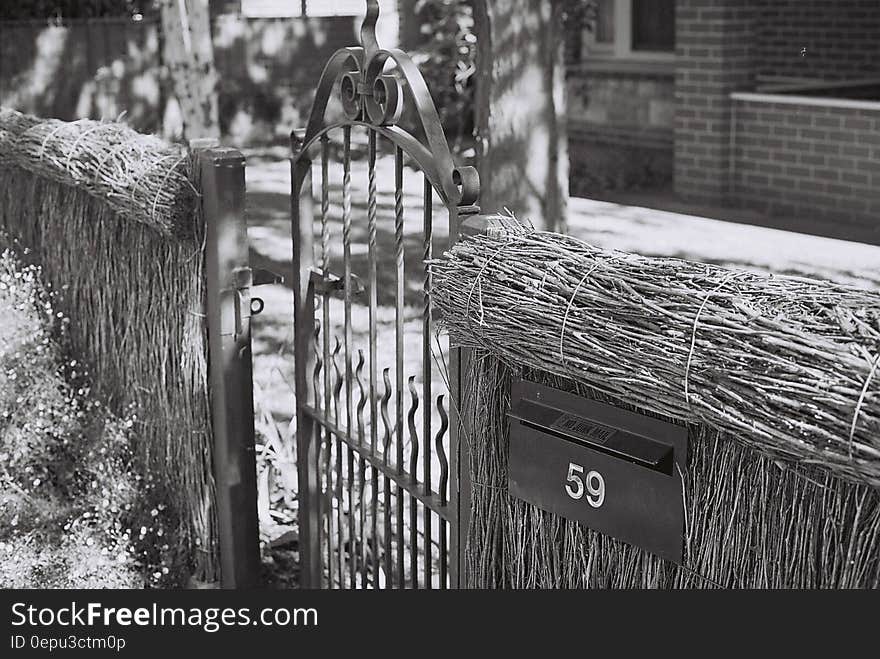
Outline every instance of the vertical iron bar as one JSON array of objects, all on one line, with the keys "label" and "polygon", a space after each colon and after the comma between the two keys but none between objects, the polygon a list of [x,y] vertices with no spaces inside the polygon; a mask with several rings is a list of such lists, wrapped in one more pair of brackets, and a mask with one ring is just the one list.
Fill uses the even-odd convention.
[{"label": "vertical iron bar", "polygon": [[257,513],[250,313],[251,272],[248,266],[247,234],[244,212],[245,175],[243,155],[236,150],[213,148],[199,152],[203,209],[206,226],[206,248],[205,263],[207,283],[206,304],[209,352],[209,369],[212,398],[211,410],[214,445],[214,469],[222,587],[227,588],[255,587],[259,573],[259,533]]},{"label": "vertical iron bar", "polygon": [[[359,542],[358,558],[361,575],[361,584],[365,589],[368,585],[368,579],[366,549],[366,504],[364,497],[367,464],[362,453],[358,463],[358,486],[359,532],[358,536]],[[357,366],[355,372],[355,377],[359,391],[359,397],[356,412],[358,445],[362,448],[365,444],[365,430],[363,412],[367,400],[366,393],[363,387],[362,375],[363,367],[365,362],[363,350],[359,349]]]},{"label": "vertical iron bar", "polygon": [[[403,431],[404,399],[404,283],[403,208],[403,150],[397,145],[395,151],[395,310],[396,395],[395,430],[397,449],[397,474],[404,475],[404,435]],[[398,485],[396,490],[397,494],[397,519],[398,539],[397,570],[400,587],[404,588],[404,553],[405,549],[404,532],[404,498],[402,488]]]},{"label": "vertical iron bar", "polygon": [[[376,242],[377,225],[376,200],[376,133],[372,128],[369,132],[368,161],[368,215],[369,303],[369,358],[370,370],[369,374],[370,408],[370,451],[373,456],[377,455],[378,423],[377,391],[378,387],[377,342],[377,265]],[[378,490],[379,482],[377,470],[372,469],[372,499],[371,504],[372,536],[374,544],[374,586],[378,587],[380,564],[378,558],[379,554],[378,539]]]},{"label": "vertical iron bar", "polygon": [[[342,503],[343,489],[342,458],[343,454],[342,441],[337,435],[331,435],[328,454],[328,468],[333,456],[335,447],[335,475],[335,481],[329,489],[331,520],[331,524],[335,524],[335,532],[333,536],[337,553],[338,570],[337,574],[339,588],[343,588],[345,574],[342,535]],[[336,359],[341,347],[338,338],[336,336],[333,354],[333,362],[336,381],[333,392],[334,418],[337,427],[341,427],[339,408],[339,399],[344,383],[344,375],[339,369]],[[335,507],[335,523],[332,513]]]},{"label": "vertical iron bar", "polygon": [[[346,435],[348,441],[352,440],[352,429],[353,407],[351,343],[352,345],[351,308],[352,270],[351,265],[351,125],[343,127],[343,218],[344,318],[345,395]],[[347,442],[345,448],[348,454],[348,487],[349,503],[347,524],[349,535],[350,588],[355,588],[355,564],[353,560],[354,550],[354,539],[352,531],[352,506],[351,496],[353,453]],[[344,497],[340,483],[340,494],[339,507],[342,511]],[[339,473],[342,473],[342,454],[339,458]],[[341,556],[345,543],[340,543]],[[342,525],[340,520],[340,534],[342,534]],[[342,449],[341,443],[337,448],[338,451]]]},{"label": "vertical iron bar", "polygon": [[410,560],[411,582],[414,589],[418,589],[419,585],[418,542],[418,501],[415,494],[419,486],[417,472],[419,446],[419,442],[415,420],[415,416],[419,406],[418,393],[414,382],[416,376],[410,376],[408,384],[411,395],[410,409],[408,417],[410,444],[409,469],[411,491],[410,496]]},{"label": "vertical iron bar", "polygon": [[[433,209],[432,200],[433,188],[427,176],[423,174],[423,220],[423,265],[424,269],[423,302],[422,356],[423,398],[424,402],[423,419],[424,452],[423,459],[423,482],[426,495],[430,494],[432,485],[431,414],[432,388],[431,346],[432,330],[432,306],[431,299],[432,277],[427,263],[432,257],[432,231]],[[426,589],[432,587],[432,514],[429,506],[424,506],[424,535],[425,539],[424,570],[424,581]]]},{"label": "vertical iron bar", "polygon": [[[438,494],[442,505],[446,506],[449,501],[447,490],[449,474],[449,465],[443,443],[444,436],[448,427],[448,417],[443,406],[444,396],[440,395],[437,400],[437,407],[441,423],[435,438],[435,445],[440,467],[440,471],[438,479]],[[442,517],[439,521],[439,557],[440,561],[439,578],[439,588],[444,589],[448,588],[447,577],[447,570],[449,559],[447,551],[447,523]]]},{"label": "vertical iron bar", "polygon": [[[314,328],[314,287],[310,278],[313,261],[313,227],[311,163],[306,154],[301,154],[301,138],[295,131],[291,136],[292,153],[291,168],[291,214],[293,241],[293,269],[295,348],[295,388],[297,392],[307,391],[307,375],[313,367],[311,344]],[[297,456],[301,579],[303,588],[320,588],[322,584],[321,529],[321,496],[319,460],[320,429],[305,409],[308,400],[297,398]],[[330,366],[325,359],[325,370]],[[329,328],[325,325],[323,329],[326,333]]]},{"label": "vertical iron bar", "polygon": [[[385,543],[384,560],[387,586],[392,589],[394,582],[392,567],[392,527],[391,518],[392,514],[391,497],[391,482],[387,475],[384,478],[384,537]],[[386,468],[389,464],[389,456],[391,448],[392,434],[392,428],[388,413],[388,403],[392,394],[388,368],[384,368],[383,373],[384,392],[381,402],[381,412],[384,431],[383,440],[383,462]]]},{"label": "vertical iron bar", "polygon": [[[321,265],[322,277],[327,277],[330,270],[331,257],[330,248],[329,205],[329,138],[326,134],[321,137]],[[326,285],[322,291],[323,348],[324,372],[324,387],[323,410],[325,419],[330,419],[331,402],[330,357],[330,298]],[[327,506],[327,557],[328,583],[332,588],[333,580],[332,530],[331,523],[332,507],[330,473],[329,469],[324,469],[320,479],[326,478],[327,484],[325,489]],[[324,435],[322,445],[326,453],[325,464],[328,464],[333,440],[328,429],[322,429]]]},{"label": "vertical iron bar", "polygon": [[357,569],[357,531],[356,527],[354,490],[355,470],[354,451],[350,446],[346,445],[347,455],[348,460],[347,465],[347,489],[348,511],[347,520],[349,552],[349,584],[352,589],[357,588],[357,581],[356,577]]},{"label": "vertical iron bar", "polygon": [[[467,371],[470,353],[467,349],[450,347],[448,360],[450,404],[449,449],[450,468],[449,481],[449,495],[454,521],[450,526],[449,553],[449,578],[453,588],[462,588],[467,586],[467,580],[461,569],[465,564],[466,537],[470,519],[471,494],[468,467],[469,463],[468,430],[465,426],[466,421],[460,413],[463,405],[462,394],[462,377]],[[449,243],[451,248],[459,238],[459,224],[458,207],[449,205]]]}]

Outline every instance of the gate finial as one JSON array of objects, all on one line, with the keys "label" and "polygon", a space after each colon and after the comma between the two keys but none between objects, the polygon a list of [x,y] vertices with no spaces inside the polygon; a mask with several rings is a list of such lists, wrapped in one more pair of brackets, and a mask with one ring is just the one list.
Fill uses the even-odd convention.
[{"label": "gate finial", "polygon": [[364,49],[367,60],[372,54],[380,49],[376,36],[375,29],[379,16],[380,10],[378,0],[367,0],[367,8],[365,17],[360,30],[360,38],[361,44]]}]

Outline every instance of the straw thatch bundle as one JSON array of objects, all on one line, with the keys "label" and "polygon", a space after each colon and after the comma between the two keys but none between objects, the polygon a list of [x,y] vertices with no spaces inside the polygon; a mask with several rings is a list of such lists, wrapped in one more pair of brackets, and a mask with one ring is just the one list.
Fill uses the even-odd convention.
[{"label": "straw thatch bundle", "polygon": [[[875,374],[880,352],[880,295],[822,282],[754,274],[673,259],[651,258],[599,249],[572,238],[530,231],[509,222],[504,233],[466,238],[433,264],[436,302],[453,343],[473,348],[461,401],[462,432],[468,439],[472,503],[466,554],[468,579],[473,587],[880,587],[880,423],[880,374]],[[529,379],[688,427],[690,449],[687,472],[681,474],[685,506],[685,563],[679,566],[513,498],[507,492],[507,419],[510,377],[514,371]]]},{"label": "straw thatch bundle", "polygon": [[193,231],[193,213],[196,197],[195,189],[187,177],[188,151],[184,147],[167,143],[153,136],[140,134],[119,122],[101,122],[85,119],[69,122],[52,119],[42,119],[6,108],[0,108],[0,167],[14,165],[49,180],[82,190],[104,202],[123,218],[140,222],[165,234],[191,235]]},{"label": "straw thatch bundle", "polygon": [[45,280],[60,294],[60,307],[72,319],[67,328],[73,352],[88,364],[95,387],[115,412],[136,413],[135,434],[143,466],[158,478],[182,524],[176,541],[190,553],[187,568],[198,580],[215,581],[217,570],[207,379],[207,357],[203,302],[205,294],[202,222],[191,182],[197,179],[184,149],[136,133],[119,124],[44,122],[4,109],[0,115],[0,230],[20,242],[41,265]]},{"label": "straw thatch bundle", "polygon": [[771,457],[788,462],[819,465],[851,480],[880,485],[880,294],[813,280],[771,276],[668,258],[652,258],[600,249],[570,237],[513,227],[503,235],[466,238],[433,265],[436,303],[453,342],[466,346],[484,348],[508,361],[562,375],[652,412],[691,423],[701,423],[737,438]]}]

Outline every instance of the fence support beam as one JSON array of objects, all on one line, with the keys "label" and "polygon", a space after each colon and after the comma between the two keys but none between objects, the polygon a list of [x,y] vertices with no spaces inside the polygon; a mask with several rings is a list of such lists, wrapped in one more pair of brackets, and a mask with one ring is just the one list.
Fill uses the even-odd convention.
[{"label": "fence support beam", "polygon": [[206,228],[206,310],[208,331],[210,398],[214,444],[213,460],[221,569],[221,587],[226,588],[247,588],[257,586],[260,566],[255,453],[250,314],[252,275],[249,267],[247,234],[244,210],[245,191],[244,158],[238,150],[214,147],[198,150],[202,198],[202,207]]}]

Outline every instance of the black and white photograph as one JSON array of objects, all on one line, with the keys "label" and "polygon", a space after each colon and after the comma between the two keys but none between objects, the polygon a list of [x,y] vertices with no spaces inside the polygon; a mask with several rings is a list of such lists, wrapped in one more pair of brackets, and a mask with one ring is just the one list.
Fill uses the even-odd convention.
[{"label": "black and white photograph", "polygon": [[[0,7],[0,577],[11,650],[126,649],[126,626],[192,627],[220,638],[228,628],[315,627],[344,596],[317,599],[321,590],[736,590],[875,589],[880,587],[880,0],[1,0]],[[369,595],[407,615],[406,595]],[[174,592],[193,608],[170,609]]]}]

